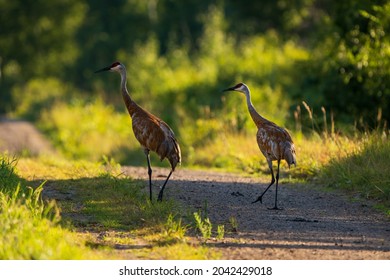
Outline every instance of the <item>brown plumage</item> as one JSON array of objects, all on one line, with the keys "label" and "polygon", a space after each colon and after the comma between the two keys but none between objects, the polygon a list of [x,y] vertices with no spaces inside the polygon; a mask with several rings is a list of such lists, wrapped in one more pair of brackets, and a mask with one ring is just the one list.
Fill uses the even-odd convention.
[{"label": "brown plumage", "polygon": [[[294,144],[290,135],[285,129],[278,126],[274,123],[261,116],[255,109],[251,101],[250,92],[249,88],[243,83],[238,84],[223,91],[237,91],[245,94],[249,112],[258,129],[257,134],[257,142],[261,152],[266,158],[272,177],[271,182],[265,190],[253,203],[260,201],[262,204],[262,197],[275,182],[276,182],[275,205],[272,209],[281,209],[277,207],[277,197],[280,161],[284,159],[287,163],[289,167],[292,164],[296,165],[296,157]],[[277,167],[276,180],[273,171],[272,161],[277,161]]]},{"label": "brown plumage", "polygon": [[163,192],[168,181],[172,173],[181,161],[181,153],[179,145],[171,128],[163,121],[154,115],[148,112],[142,108],[132,100],[128,92],[126,84],[126,69],[124,65],[119,62],[115,62],[110,66],[106,67],[95,72],[96,73],[105,71],[118,72],[121,76],[121,90],[123,99],[132,121],[132,126],[134,134],[136,138],[144,149],[147,159],[149,180],[150,200],[152,200],[152,185],[151,180],[152,172],[149,152],[152,151],[156,152],[159,156],[161,160],[167,158],[171,166],[171,170],[162,186],[158,196],[158,201],[162,201]]}]

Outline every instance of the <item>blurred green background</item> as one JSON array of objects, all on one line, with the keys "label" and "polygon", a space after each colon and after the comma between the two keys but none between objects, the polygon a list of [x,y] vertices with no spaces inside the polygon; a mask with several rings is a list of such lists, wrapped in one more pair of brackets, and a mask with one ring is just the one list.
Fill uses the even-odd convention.
[{"label": "blurred green background", "polygon": [[[0,0],[0,116],[26,119],[36,124],[63,154],[71,158],[99,159],[104,155],[115,157],[118,162],[135,164],[145,162],[130,128],[130,121],[119,92],[119,76],[112,74],[94,74],[95,70],[105,67],[118,60],[126,65],[128,73],[128,88],[134,100],[143,107],[164,119],[174,130],[183,148],[183,160],[189,164],[203,164],[196,156],[197,151],[212,141],[224,144],[226,134],[253,135],[255,128],[250,118],[242,95],[234,93],[223,94],[220,90],[243,81],[252,89],[252,102],[262,115],[294,131],[295,135],[323,131],[328,122],[336,122],[336,128],[343,133],[384,127],[390,119],[389,101],[390,93],[390,2],[383,0],[361,1],[300,0],[226,1],[130,0],[95,1],[81,0],[60,0],[12,1]],[[302,100],[311,107],[312,117],[302,105]]]}]

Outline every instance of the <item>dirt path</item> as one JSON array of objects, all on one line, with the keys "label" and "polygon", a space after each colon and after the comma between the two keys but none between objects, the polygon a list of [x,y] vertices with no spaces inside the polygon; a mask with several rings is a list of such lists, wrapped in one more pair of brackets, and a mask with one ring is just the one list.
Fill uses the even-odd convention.
[{"label": "dirt path", "polygon": [[[288,183],[280,183],[279,204],[285,210],[278,211],[268,210],[267,207],[272,207],[274,202],[274,187],[263,197],[263,204],[257,203],[251,203],[267,185],[268,181],[261,181],[261,179],[214,172],[186,170],[178,168],[172,176],[164,193],[164,199],[172,198],[195,211],[200,208],[203,212],[207,206],[207,215],[214,226],[224,224],[227,232],[232,228],[229,221],[233,216],[237,223],[237,233],[226,233],[223,242],[212,241],[211,245],[221,250],[225,259],[390,259],[390,219],[366,204],[358,201],[353,202],[347,197],[337,193],[329,193],[319,187]],[[146,186],[147,168],[129,167],[122,168],[126,174],[135,178],[145,179]],[[154,168],[153,178],[155,187],[154,195],[158,194],[158,187],[163,181],[168,173],[168,169]]]},{"label": "dirt path", "polygon": [[0,152],[8,152],[11,154],[15,154],[28,153],[32,155],[45,154],[54,154],[55,150],[47,139],[29,122],[21,120],[1,118],[0,116]]}]

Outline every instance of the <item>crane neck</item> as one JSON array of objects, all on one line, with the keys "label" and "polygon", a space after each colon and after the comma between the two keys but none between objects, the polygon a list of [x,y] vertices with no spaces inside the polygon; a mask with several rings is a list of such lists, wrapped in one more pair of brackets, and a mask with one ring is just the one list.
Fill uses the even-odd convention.
[{"label": "crane neck", "polygon": [[254,107],[251,101],[251,97],[249,89],[248,89],[244,91],[244,93],[246,97],[247,107],[252,119],[258,128],[264,123],[268,121],[258,113]]},{"label": "crane neck", "polygon": [[121,91],[124,102],[129,113],[131,117],[132,117],[138,106],[132,99],[127,89],[127,77],[126,70],[124,69],[120,72],[121,78]]}]

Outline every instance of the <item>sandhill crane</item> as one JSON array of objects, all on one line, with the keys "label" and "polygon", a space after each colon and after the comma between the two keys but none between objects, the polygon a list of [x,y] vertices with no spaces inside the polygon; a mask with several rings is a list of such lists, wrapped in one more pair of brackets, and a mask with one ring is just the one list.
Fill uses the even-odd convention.
[{"label": "sandhill crane", "polygon": [[236,91],[244,93],[246,97],[247,106],[250,114],[258,130],[257,133],[257,142],[261,152],[266,158],[272,177],[271,182],[265,190],[253,203],[259,202],[262,203],[262,197],[275,182],[275,178],[272,163],[275,159],[277,162],[276,185],[275,202],[274,207],[268,209],[276,210],[281,209],[277,207],[277,198],[280,160],[284,159],[289,167],[292,164],[296,165],[296,157],[294,144],[290,135],[285,129],[278,126],[274,123],[261,116],[255,109],[251,101],[250,90],[244,83],[240,83],[232,87],[226,89],[223,91]]},{"label": "sandhill crane", "polygon": [[143,109],[133,101],[128,92],[126,84],[127,82],[125,66],[119,62],[115,62],[111,65],[94,72],[97,73],[105,71],[118,72],[121,77],[121,91],[123,99],[129,114],[132,120],[132,128],[135,136],[143,148],[147,159],[149,181],[150,199],[152,202],[152,172],[149,152],[152,151],[156,152],[162,161],[166,157],[169,161],[171,166],[171,170],[162,186],[158,196],[158,201],[162,201],[163,193],[165,187],[176,166],[181,163],[181,153],[179,145],[171,128],[163,121],[159,118]]}]

